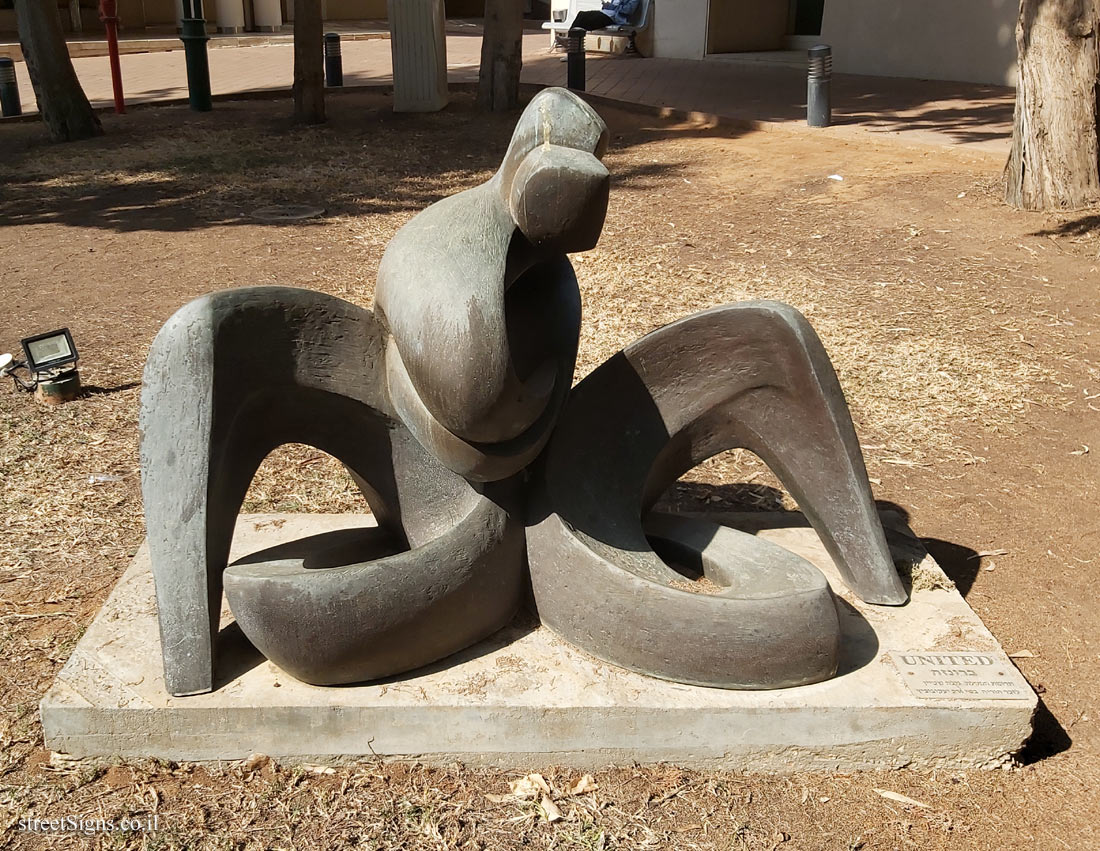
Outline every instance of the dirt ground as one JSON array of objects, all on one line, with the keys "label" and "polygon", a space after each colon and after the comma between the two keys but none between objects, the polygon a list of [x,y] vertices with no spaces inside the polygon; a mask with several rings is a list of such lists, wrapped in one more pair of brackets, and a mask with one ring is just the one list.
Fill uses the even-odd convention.
[{"label": "dirt ground", "polygon": [[[442,115],[394,117],[384,94],[360,92],[331,99],[329,124],[308,130],[289,126],[285,101],[221,103],[206,116],[168,107],[105,117],[106,136],[91,142],[51,147],[35,123],[0,127],[0,351],[17,351],[21,336],[68,325],[80,350],[87,394],[76,403],[48,410],[8,385],[0,388],[0,510],[0,848],[465,848],[629,849],[1098,848],[1100,625],[1095,588],[1100,531],[1096,466],[1100,443],[1100,210],[1059,218],[1010,211],[998,199],[999,158],[794,130],[751,132],[666,122],[600,107],[614,134],[608,161],[614,180],[607,225],[598,249],[575,258],[585,310],[578,378],[637,336],[688,312],[746,298],[777,298],[804,310],[819,331],[847,391],[878,499],[897,506],[1007,650],[1042,698],[1035,735],[1009,770],[760,776],[637,766],[595,773],[595,790],[568,796],[577,774],[545,767],[564,819],[550,823],[542,807],[507,795],[516,773],[369,762],[336,770],[255,762],[215,766],[72,760],[44,750],[36,705],[143,538],[135,426],[143,361],[154,332],[185,301],[216,288],[275,283],[316,288],[369,306],[378,262],[387,239],[421,207],[491,174],[516,116],[482,117],[462,97]],[[338,464],[312,449],[288,446],[267,460],[246,501],[246,511],[360,511],[356,491]],[[769,507],[790,500],[753,456],[734,451],[688,473],[669,500]],[[152,816],[159,816],[156,832],[59,838],[20,832],[20,818]],[[323,205],[326,217],[293,225],[262,224],[249,214],[261,206],[286,203]],[[122,476],[120,482],[89,483],[96,472]],[[921,805],[884,798],[882,790],[909,796]]]}]

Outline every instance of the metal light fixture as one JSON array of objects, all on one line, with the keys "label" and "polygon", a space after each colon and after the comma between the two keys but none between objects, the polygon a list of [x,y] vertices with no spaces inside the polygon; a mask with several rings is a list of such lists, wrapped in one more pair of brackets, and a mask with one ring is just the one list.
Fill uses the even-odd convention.
[{"label": "metal light fixture", "polygon": [[68,366],[75,364],[78,359],[78,354],[69,329],[63,328],[58,330],[32,336],[20,341],[26,358],[26,368],[36,376],[45,373],[57,374]]},{"label": "metal light fixture", "polygon": [[[79,355],[68,327],[36,335],[20,340],[25,360],[15,361],[10,354],[0,357],[0,374],[10,374],[20,388],[34,392],[37,399],[45,404],[59,404],[76,399],[80,391],[80,380],[76,365]],[[32,375],[29,382],[15,374],[16,369],[25,369]]]}]

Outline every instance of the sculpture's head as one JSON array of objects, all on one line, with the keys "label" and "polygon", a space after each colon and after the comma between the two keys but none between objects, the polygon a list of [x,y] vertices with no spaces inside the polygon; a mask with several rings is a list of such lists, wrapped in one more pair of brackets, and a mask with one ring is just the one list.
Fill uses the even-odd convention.
[{"label": "sculpture's head", "polygon": [[510,477],[532,461],[546,442],[571,385],[580,327],[580,300],[577,282],[566,254],[595,247],[607,210],[609,175],[599,158],[607,148],[608,130],[598,115],[576,95],[561,89],[548,89],[535,96],[520,118],[499,170],[489,182],[435,203],[417,215],[396,234],[382,257],[374,304],[390,335],[385,363],[391,400],[397,414],[422,444],[446,466],[468,478],[487,481]]},{"label": "sculpture's head", "polygon": [[517,227],[532,245],[549,253],[560,254],[589,250],[597,244],[606,213],[609,189],[609,173],[601,161],[608,147],[608,130],[601,118],[588,104],[567,89],[545,89],[533,98],[519,119],[503,162],[494,179]]}]

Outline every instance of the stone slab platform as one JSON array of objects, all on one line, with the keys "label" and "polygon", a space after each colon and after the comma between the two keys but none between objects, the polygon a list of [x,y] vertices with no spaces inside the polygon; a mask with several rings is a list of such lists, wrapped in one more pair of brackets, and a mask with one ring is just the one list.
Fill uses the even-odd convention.
[{"label": "stone slab platform", "polygon": [[[719,520],[769,538],[818,564],[839,594],[845,648],[839,676],[827,683],[767,692],[730,691],[672,684],[618,669],[573,648],[525,614],[491,639],[426,669],[372,685],[326,688],[299,684],[262,658],[223,612],[223,663],[216,692],[175,699],[164,692],[154,594],[147,547],[142,547],[40,704],[47,747],[79,756],[156,757],[177,760],[234,760],[259,752],[290,761],[336,760],[375,755],[440,763],[454,761],[518,768],[558,765],[584,768],[637,761],[764,771],[886,769],[908,766],[993,767],[1003,763],[1028,738],[1037,698],[998,643],[905,526],[895,522],[887,533],[897,562],[911,567],[915,591],[906,607],[873,607],[858,602],[844,589],[816,534],[795,514],[719,515]],[[370,517],[351,515],[246,515],[238,521],[233,558],[286,541],[334,529],[374,524]]]}]

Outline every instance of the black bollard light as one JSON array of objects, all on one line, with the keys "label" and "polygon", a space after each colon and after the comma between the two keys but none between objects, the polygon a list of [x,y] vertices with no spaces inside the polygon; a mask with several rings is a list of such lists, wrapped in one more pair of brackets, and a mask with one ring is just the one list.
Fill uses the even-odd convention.
[{"label": "black bollard light", "polygon": [[574,27],[568,30],[567,45],[567,88],[579,91],[585,91],[585,44],[586,30],[579,27]]},{"label": "black bollard light", "polygon": [[807,90],[807,124],[812,127],[828,127],[831,122],[831,82],[832,64],[831,47],[827,45],[817,45],[809,49],[809,64]]},{"label": "black bollard light", "polygon": [[339,33],[329,32],[324,35],[324,50],[325,64],[326,86],[333,87],[343,87],[342,51]]},{"label": "black bollard light", "polygon": [[206,22],[203,17],[202,0],[183,0],[184,16],[181,22],[181,39],[184,45],[190,109],[197,111],[210,111],[212,107],[210,77],[207,50],[208,37],[206,30]]},{"label": "black bollard light", "polygon": [[0,114],[4,117],[20,115],[22,112],[14,63],[10,57],[0,57]]}]

